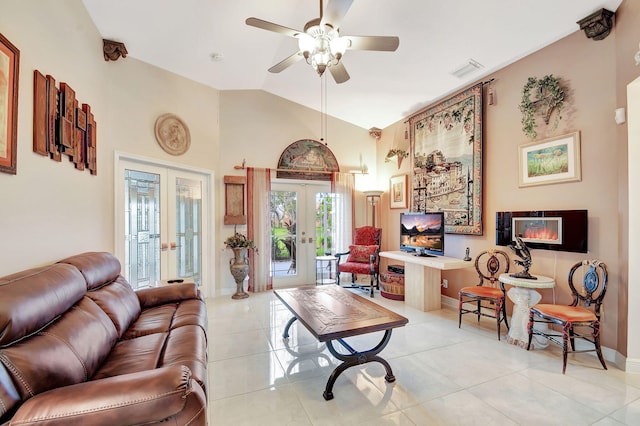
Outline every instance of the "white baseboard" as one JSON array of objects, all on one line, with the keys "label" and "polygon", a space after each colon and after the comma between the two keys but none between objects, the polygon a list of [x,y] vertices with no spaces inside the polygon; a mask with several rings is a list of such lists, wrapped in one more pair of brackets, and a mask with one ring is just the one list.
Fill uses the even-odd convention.
[{"label": "white baseboard", "polygon": [[458,307],[458,299],[453,298],[445,295],[441,295],[441,303],[443,307],[452,308],[457,311]]},{"label": "white baseboard", "polygon": [[629,373],[640,373],[640,359],[634,358],[627,358],[620,354],[616,353],[618,356],[619,354],[620,362],[616,364],[619,366],[624,366],[623,370]]}]

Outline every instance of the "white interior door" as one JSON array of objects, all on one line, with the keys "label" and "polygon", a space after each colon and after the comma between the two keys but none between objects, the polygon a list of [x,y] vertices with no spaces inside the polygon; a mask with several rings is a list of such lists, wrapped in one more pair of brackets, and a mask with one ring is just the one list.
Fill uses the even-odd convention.
[{"label": "white interior door", "polygon": [[329,226],[332,222],[330,203],[333,198],[329,192],[331,186],[327,183],[291,183],[273,182],[271,188],[272,243],[271,256],[271,271],[274,288],[278,288],[310,284],[315,283],[315,257],[331,251],[331,230]]},{"label": "white interior door", "polygon": [[134,288],[140,288],[156,285],[159,280],[176,279],[192,280],[200,286],[205,275],[208,246],[208,222],[202,219],[208,216],[207,199],[209,180],[207,176],[196,172],[129,160],[118,161],[116,193],[116,253],[123,265],[123,274]]}]

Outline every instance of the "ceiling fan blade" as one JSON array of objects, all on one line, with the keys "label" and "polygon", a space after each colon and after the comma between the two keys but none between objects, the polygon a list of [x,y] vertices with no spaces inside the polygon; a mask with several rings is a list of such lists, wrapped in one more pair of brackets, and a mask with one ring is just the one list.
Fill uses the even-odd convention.
[{"label": "ceiling fan blade", "polygon": [[247,18],[245,22],[247,25],[279,33],[293,37],[297,37],[302,31],[297,30],[277,24],[259,19],[257,18],[251,17]]},{"label": "ceiling fan blade", "polygon": [[349,39],[351,42],[349,49],[360,50],[391,51],[395,51],[399,45],[399,38],[395,36],[345,36],[345,38]]},{"label": "ceiling fan blade", "polygon": [[338,62],[338,64],[330,66],[329,69],[336,83],[339,84],[343,83],[350,79],[350,77],[344,66],[342,62]]},{"label": "ceiling fan blade", "polygon": [[354,0],[329,0],[329,1],[321,17],[321,25],[327,24],[327,23],[332,25],[334,29],[338,29],[341,21],[351,6]]},{"label": "ceiling fan blade", "polygon": [[294,64],[303,58],[303,55],[299,52],[297,52],[286,58],[277,64],[268,69],[269,72],[274,73],[278,73],[282,71],[290,66]]}]

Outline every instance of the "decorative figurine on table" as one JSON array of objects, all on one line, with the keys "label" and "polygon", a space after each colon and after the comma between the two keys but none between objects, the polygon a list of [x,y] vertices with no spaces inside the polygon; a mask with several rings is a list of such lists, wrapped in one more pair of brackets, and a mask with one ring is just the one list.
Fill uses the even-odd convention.
[{"label": "decorative figurine on table", "polygon": [[532,276],[529,272],[532,263],[530,251],[524,242],[520,237],[515,237],[515,241],[512,242],[508,247],[522,260],[514,260],[514,263],[523,267],[524,270],[514,274],[510,274],[511,277],[517,278],[530,279],[534,280],[538,277]]},{"label": "decorative figurine on table", "polygon": [[462,259],[465,261],[470,261],[472,260],[470,256],[470,251],[469,247],[467,247],[465,253],[465,257]]}]

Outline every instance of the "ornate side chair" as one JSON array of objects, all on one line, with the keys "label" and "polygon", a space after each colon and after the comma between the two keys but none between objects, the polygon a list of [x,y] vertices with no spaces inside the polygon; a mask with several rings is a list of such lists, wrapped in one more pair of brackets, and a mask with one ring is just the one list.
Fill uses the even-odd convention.
[{"label": "ornate side chair", "polygon": [[[351,284],[348,288],[355,288],[366,289],[370,291],[370,296],[374,298],[374,279],[375,281],[375,289],[379,289],[379,255],[382,229],[371,226],[366,226],[355,229],[354,238],[354,244],[349,246],[349,251],[344,253],[336,253],[337,258],[338,284],[341,284],[340,279],[341,273],[351,273],[352,277]],[[355,281],[358,274],[370,275],[370,286],[357,285]],[[342,259],[347,255],[346,262]]]},{"label": "ornate side chair", "polygon": [[[477,285],[462,288],[459,292],[459,327],[460,329],[463,314],[475,314],[479,323],[481,316],[496,318],[498,338],[500,341],[501,335],[501,323],[504,322],[508,330],[509,327],[506,313],[505,294],[504,284],[500,282],[498,278],[500,274],[509,272],[510,260],[506,252],[499,250],[494,249],[481,252],[475,259],[475,267],[480,280]],[[465,304],[472,304],[474,308],[465,308]]]},{"label": "ornate side chair", "polygon": [[[563,375],[566,369],[569,341],[571,346],[571,352],[577,353],[586,352],[596,352],[599,360],[605,370],[607,369],[600,345],[600,310],[606,291],[608,276],[606,264],[599,260],[584,260],[573,265],[568,276],[568,283],[574,299],[570,305],[538,304],[530,308],[528,350],[530,349],[533,335],[539,335],[563,347]],[[547,329],[534,329],[534,323],[557,324],[562,327],[561,335]],[[594,345],[594,349],[575,350],[575,338],[584,339]],[[578,289],[574,283],[574,276],[579,269],[583,278]]]}]

